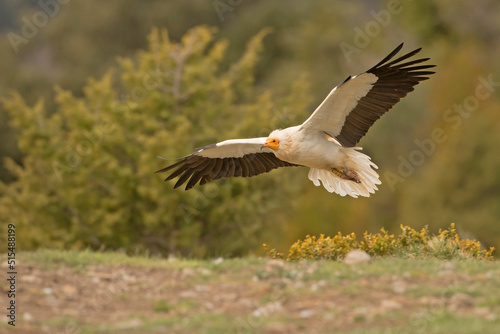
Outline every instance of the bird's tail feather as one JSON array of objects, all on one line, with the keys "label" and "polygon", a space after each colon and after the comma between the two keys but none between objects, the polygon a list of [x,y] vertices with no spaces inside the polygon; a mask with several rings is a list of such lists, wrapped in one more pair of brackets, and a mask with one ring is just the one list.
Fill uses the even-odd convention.
[{"label": "bird's tail feather", "polygon": [[356,172],[361,182],[357,183],[351,180],[347,180],[340,177],[330,170],[311,168],[308,175],[309,178],[317,187],[322,183],[325,189],[330,192],[334,192],[342,196],[348,195],[356,198],[360,196],[368,197],[378,189],[376,185],[381,184],[378,173],[373,169],[378,167],[372,162],[368,156],[358,151],[361,148],[345,148],[344,152],[347,156],[348,165],[346,167]]}]

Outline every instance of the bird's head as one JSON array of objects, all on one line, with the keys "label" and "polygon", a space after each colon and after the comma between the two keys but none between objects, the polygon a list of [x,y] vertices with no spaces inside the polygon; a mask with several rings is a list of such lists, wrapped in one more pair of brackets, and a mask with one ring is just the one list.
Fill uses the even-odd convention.
[{"label": "bird's head", "polygon": [[276,138],[270,138],[272,137],[268,138],[267,139],[264,144],[263,147],[266,147],[271,149],[275,151],[277,151],[280,145],[280,140]]},{"label": "bird's head", "polygon": [[294,128],[288,128],[286,129],[278,129],[271,132],[265,142],[262,148],[266,147],[276,152],[276,151],[280,150],[289,149],[290,140],[290,136],[291,130],[294,130]]}]

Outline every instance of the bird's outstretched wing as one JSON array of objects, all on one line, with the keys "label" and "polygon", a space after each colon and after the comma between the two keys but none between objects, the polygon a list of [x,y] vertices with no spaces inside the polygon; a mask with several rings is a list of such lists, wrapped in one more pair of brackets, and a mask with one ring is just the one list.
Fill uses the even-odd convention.
[{"label": "bird's outstretched wing", "polygon": [[174,187],[175,188],[179,187],[189,179],[187,184],[185,190],[189,190],[198,183],[202,185],[212,180],[230,177],[249,177],[268,172],[279,167],[298,166],[281,160],[275,156],[271,149],[265,148],[261,149],[267,138],[262,136],[261,138],[227,140],[219,143],[210,145],[200,148],[195,152],[182,158],[176,163],[158,171],[155,173],[165,172],[175,170],[164,180],[167,181],[179,177]]},{"label": "bird's outstretched wing", "polygon": [[418,53],[421,49],[417,49],[401,57],[389,62],[401,49],[404,44],[400,45],[379,63],[367,71],[354,77],[349,77],[342,83],[334,88],[308,119],[301,125],[301,129],[312,131],[322,131],[337,139],[345,147],[353,147],[366,133],[373,123],[410,92],[421,81],[428,79],[428,75],[436,72],[426,71],[436,65],[417,65],[430,59],[424,58],[402,62]]}]

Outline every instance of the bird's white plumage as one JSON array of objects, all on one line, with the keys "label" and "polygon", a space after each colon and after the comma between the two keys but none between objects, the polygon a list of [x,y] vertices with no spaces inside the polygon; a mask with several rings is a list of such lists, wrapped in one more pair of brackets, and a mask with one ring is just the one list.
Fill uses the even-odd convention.
[{"label": "bird's white plumage", "polygon": [[[357,147],[342,147],[335,138],[317,130],[305,129],[300,129],[296,127],[273,131],[271,136],[281,141],[280,149],[273,153],[280,159],[300,165],[311,167],[309,174],[309,178],[316,186],[321,184],[330,192],[334,192],[342,196],[348,195],[354,197],[363,196],[367,197],[377,189],[376,185],[381,183],[378,175],[373,168],[378,168],[372,161],[371,163],[370,157],[360,152],[361,148]],[[338,168],[341,172],[344,168],[354,171],[358,174],[361,182],[357,183],[351,180],[342,179],[331,171]]]},{"label": "bird's white plumage", "polygon": [[364,73],[354,77],[334,88],[320,105],[316,109],[313,113],[300,127],[309,131],[326,131],[332,136],[337,136],[340,132],[347,116],[356,106],[359,100],[363,97],[367,95],[370,90],[377,81],[378,77],[371,73]]},{"label": "bird's white plumage", "polygon": [[356,170],[362,182],[358,183],[341,179],[330,170],[311,168],[307,177],[313,182],[314,185],[318,186],[322,183],[325,189],[331,193],[335,192],[341,196],[345,196],[348,195],[356,198],[360,196],[368,197],[378,189],[376,185],[381,184],[378,173],[372,168],[379,168],[370,160],[369,156],[357,151],[361,148],[342,148],[345,154],[349,156],[349,162],[352,169]]},{"label": "bird's white plumage", "polygon": [[266,142],[267,137],[258,137],[260,138],[238,139],[234,139],[228,140],[212,145],[200,149],[194,154],[201,156],[209,158],[224,158],[233,157],[235,158],[242,157],[245,155],[255,153],[271,152],[273,151],[265,147],[261,149],[262,145]]}]

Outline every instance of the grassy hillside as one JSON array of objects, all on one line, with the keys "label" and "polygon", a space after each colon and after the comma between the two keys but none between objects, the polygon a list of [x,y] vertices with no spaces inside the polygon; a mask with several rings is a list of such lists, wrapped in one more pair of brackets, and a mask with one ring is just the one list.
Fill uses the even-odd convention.
[{"label": "grassy hillside", "polygon": [[[336,261],[312,261],[284,262],[280,260],[251,258],[210,260],[206,261],[131,257],[115,253],[47,251],[19,254],[17,296],[17,329],[19,333],[241,333],[488,333],[500,333],[500,267],[498,261],[424,259],[420,258],[377,258],[366,264],[349,265]],[[3,279],[0,284],[3,295],[8,289]],[[10,329],[3,321],[0,332]]]}]

